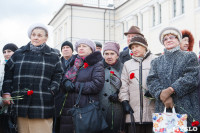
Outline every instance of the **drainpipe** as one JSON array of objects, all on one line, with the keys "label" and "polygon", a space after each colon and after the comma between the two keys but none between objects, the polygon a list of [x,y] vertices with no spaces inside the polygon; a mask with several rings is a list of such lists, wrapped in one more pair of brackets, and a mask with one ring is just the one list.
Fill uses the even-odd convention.
[{"label": "drainpipe", "polygon": [[72,4],[71,6],[71,44],[72,42]]},{"label": "drainpipe", "polygon": [[105,15],[107,10],[105,8],[104,17],[104,45],[105,43]]}]

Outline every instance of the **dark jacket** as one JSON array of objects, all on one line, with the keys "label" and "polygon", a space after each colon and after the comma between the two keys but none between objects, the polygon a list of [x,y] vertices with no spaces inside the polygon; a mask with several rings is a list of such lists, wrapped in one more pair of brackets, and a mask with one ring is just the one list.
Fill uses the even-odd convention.
[{"label": "dark jacket", "polygon": [[165,48],[165,54],[153,60],[151,64],[151,68],[149,74],[147,78],[147,84],[150,92],[152,96],[156,98],[155,112],[161,113],[164,109],[164,105],[160,99],[160,94],[162,90],[171,87],[175,90],[175,93],[172,95],[173,101],[175,105],[176,112],[182,114],[188,114],[188,126],[191,126],[191,123],[194,119],[199,121],[200,119],[200,113],[198,100],[198,90],[197,88],[199,80],[198,73],[199,75],[199,65],[198,60],[196,54],[192,52],[182,51],[181,52],[180,47],[175,47],[173,52],[167,51]]},{"label": "dark jacket", "polygon": [[[52,91],[55,93],[57,92],[60,84],[62,71],[61,62],[57,54],[53,50],[53,49],[46,45],[42,48],[40,52],[35,52],[30,50],[30,43],[21,48],[15,52],[11,58],[7,62],[5,66],[5,73],[3,87],[3,93],[10,93],[14,96],[19,95],[24,95],[23,99],[15,101],[14,108],[15,106],[17,116],[21,117],[36,118],[49,118],[53,117],[54,111],[54,98]],[[33,90],[33,94],[30,96],[27,95],[27,90]]]},{"label": "dark jacket", "polygon": [[121,52],[120,53],[120,58],[119,56],[121,63],[123,63],[124,65],[125,62],[131,59],[131,57],[129,53],[129,49],[127,47],[127,49]]},{"label": "dark jacket", "polygon": [[[75,103],[76,100],[79,92],[79,87],[82,82],[84,84],[83,88],[82,93],[79,104],[80,107],[83,107],[87,105],[89,101],[89,99],[88,94],[94,100],[99,100],[98,94],[102,89],[104,85],[105,77],[103,63],[101,62],[102,58],[101,52],[97,51],[89,55],[85,58],[84,62],[88,63],[89,66],[86,68],[80,68],[76,78],[75,85],[75,92],[68,92],[68,95],[64,106],[63,111],[61,115],[60,128],[60,133],[65,133],[67,130],[67,133],[73,133],[74,131],[74,129],[72,121],[72,117],[67,113],[70,108],[72,108]],[[73,66],[74,62],[75,59],[70,62],[70,66]]]},{"label": "dark jacket", "polygon": [[[104,59],[103,61],[104,62],[105,76],[105,80],[104,87],[100,93],[99,96],[100,100],[100,104],[101,108],[103,114],[106,119],[106,121],[109,126],[110,127],[103,132],[103,133],[118,132],[120,129],[121,124],[123,117],[123,111],[122,106],[120,102],[113,103],[108,99],[110,95],[114,94],[115,93],[120,90],[121,85],[121,81],[120,79],[123,66],[123,64],[118,60],[115,65],[111,66],[106,63]],[[111,76],[110,71],[114,71],[114,75]],[[117,77],[116,80],[113,80],[113,77]],[[112,125],[112,121],[113,119],[113,123]],[[112,115],[113,112],[113,117]],[[113,130],[112,128],[113,125]]]}]

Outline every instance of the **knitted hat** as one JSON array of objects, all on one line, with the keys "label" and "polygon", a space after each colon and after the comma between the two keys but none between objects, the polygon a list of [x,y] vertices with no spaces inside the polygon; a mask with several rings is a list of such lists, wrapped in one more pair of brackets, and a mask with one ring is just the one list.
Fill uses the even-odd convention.
[{"label": "knitted hat", "polygon": [[78,40],[75,44],[75,49],[78,53],[78,46],[81,44],[85,44],[89,46],[92,50],[93,53],[96,49],[96,44],[92,41],[88,39],[82,39]]},{"label": "knitted hat", "polygon": [[172,34],[177,36],[178,40],[181,41],[182,37],[182,33],[177,29],[173,27],[166,27],[168,28],[164,28],[160,33],[160,34],[159,38],[161,43],[164,44],[163,41],[164,36],[168,34]]},{"label": "knitted hat", "polygon": [[116,52],[119,57],[119,53],[120,45],[118,43],[112,42],[107,42],[106,44],[105,42],[103,49],[103,53],[107,50],[112,50]]},{"label": "knitted hat", "polygon": [[66,41],[64,42],[63,42],[61,46],[61,50],[62,52],[62,48],[65,46],[69,46],[72,50],[73,52],[73,46],[71,42],[67,41]]},{"label": "knitted hat", "polygon": [[141,32],[139,27],[135,26],[131,26],[131,27],[128,32],[125,32],[124,35],[127,36],[129,34],[137,34],[143,36],[144,36]]},{"label": "knitted hat", "polygon": [[141,36],[136,36],[132,38],[131,39],[131,40],[128,47],[129,47],[130,50],[131,48],[131,46],[135,44],[137,44],[141,45],[146,48],[148,49],[148,44],[145,38]]},{"label": "knitted hat", "polygon": [[95,40],[96,47],[101,47],[102,49],[102,44],[100,42],[96,42]]},{"label": "knitted hat", "polygon": [[40,28],[44,29],[47,33],[47,36],[49,34],[48,27],[45,25],[41,23],[34,23],[36,24],[32,24],[29,28],[27,34],[28,32],[28,37],[31,38],[31,34],[34,29],[36,28]]},{"label": "knitted hat", "polygon": [[8,49],[14,52],[19,48],[14,44],[12,43],[10,43],[6,44],[3,48],[3,51]]}]

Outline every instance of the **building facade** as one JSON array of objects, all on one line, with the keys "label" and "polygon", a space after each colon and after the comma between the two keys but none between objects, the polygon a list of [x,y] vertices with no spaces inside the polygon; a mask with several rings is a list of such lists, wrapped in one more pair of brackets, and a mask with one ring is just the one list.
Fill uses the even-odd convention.
[{"label": "building facade", "polygon": [[59,48],[63,41],[69,40],[74,44],[78,39],[83,38],[87,38],[104,43],[110,41],[114,41],[119,43],[121,47],[121,51],[126,45],[126,37],[123,33],[127,31],[133,24],[139,27],[146,38],[148,42],[150,50],[154,53],[162,53],[164,48],[159,41],[159,34],[162,29],[166,27],[171,26],[175,27],[181,30],[186,29],[191,31],[195,39],[194,52],[199,53],[200,27],[200,0],[155,0],[116,0],[112,1],[106,0],[67,0],[66,2],[55,15],[48,24],[54,27],[53,33],[54,37],[54,46]]}]

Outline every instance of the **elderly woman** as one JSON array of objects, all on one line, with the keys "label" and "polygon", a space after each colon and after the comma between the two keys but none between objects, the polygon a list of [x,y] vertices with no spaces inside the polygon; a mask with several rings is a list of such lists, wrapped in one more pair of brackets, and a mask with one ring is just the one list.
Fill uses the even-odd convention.
[{"label": "elderly woman", "polygon": [[200,116],[198,98],[198,92],[197,87],[199,79],[198,75],[199,73],[199,65],[197,57],[195,53],[180,50],[180,43],[182,35],[178,29],[171,27],[167,27],[161,31],[160,36],[160,42],[164,45],[165,49],[164,51],[164,55],[160,56],[151,62],[151,69],[147,78],[147,84],[151,95],[156,98],[155,112],[164,112],[164,107],[169,108],[175,107],[176,112],[182,114],[188,114],[188,125],[189,127],[194,120],[200,121]]},{"label": "elderly woman", "polygon": [[[100,52],[98,51],[95,52],[96,46],[96,44],[90,40],[86,39],[81,39],[76,42],[75,46],[75,50],[76,50],[78,54],[74,55],[74,57],[70,62],[70,68],[66,72],[63,78],[64,79],[62,83],[65,88],[65,92],[68,94],[61,114],[60,127],[60,133],[74,133],[74,129],[71,115],[67,113],[69,109],[73,107],[75,103],[79,93],[80,85],[83,85],[82,91],[79,104],[79,107],[84,107],[88,105],[89,101],[90,101],[89,97],[89,95],[92,100],[99,101],[99,94],[103,87],[105,79],[104,69],[102,60],[103,58]],[[87,132],[90,133],[90,131]]]},{"label": "elderly woman", "polygon": [[123,112],[121,104],[118,99],[118,96],[119,90],[121,86],[121,81],[120,79],[123,66],[119,59],[119,51],[120,47],[118,43],[112,42],[108,42],[104,44],[103,50],[103,54],[104,60],[103,59],[105,74],[105,80],[104,87],[100,93],[99,98],[100,96],[100,101],[101,109],[108,125],[108,128],[102,133],[117,133],[120,129],[121,124],[123,116]]},{"label": "elderly woman", "polygon": [[[6,63],[18,48],[15,44],[11,43],[6,44],[3,48],[3,52],[4,60],[0,60],[0,91],[2,90],[2,86],[4,77],[4,68]],[[8,124],[8,116],[2,112],[7,112],[7,109],[6,110],[6,111],[1,112],[1,109],[5,108],[8,108],[4,106],[2,101],[1,99],[0,101],[0,120],[1,118],[0,127],[0,132],[7,133],[9,129]],[[1,97],[0,95],[0,100],[1,98]]]},{"label": "elderly woman", "polygon": [[[135,118],[136,132],[139,133],[151,133],[153,125],[152,124],[152,114],[154,111],[154,101],[150,102],[150,99],[149,99],[143,96],[148,89],[146,85],[146,79],[148,75],[150,68],[150,62],[156,57],[149,51],[148,46],[148,44],[145,38],[141,36],[136,36],[131,39],[131,40],[129,44],[129,49],[133,51],[132,59],[126,62],[125,62],[122,73],[121,77],[122,85],[120,89],[119,98],[122,103],[124,110],[126,114],[133,113]],[[127,115],[126,120],[126,121],[128,128],[128,132],[131,133],[131,126],[130,121],[131,123],[130,115]]]},{"label": "elderly woman", "polygon": [[[12,57],[7,62],[5,66],[5,73],[3,87],[3,98],[10,98],[12,94],[12,96],[23,96],[22,99],[16,100],[14,105],[16,112],[17,117],[18,129],[19,133],[52,133],[52,129],[54,110],[54,96],[57,92],[60,84],[62,71],[61,62],[57,53],[53,52],[55,51],[47,45],[46,42],[48,38],[48,28],[44,25],[40,23],[36,23],[29,27],[28,36],[31,41],[26,45],[22,47],[14,53]],[[3,104],[10,104],[10,100],[5,100]]]}]

